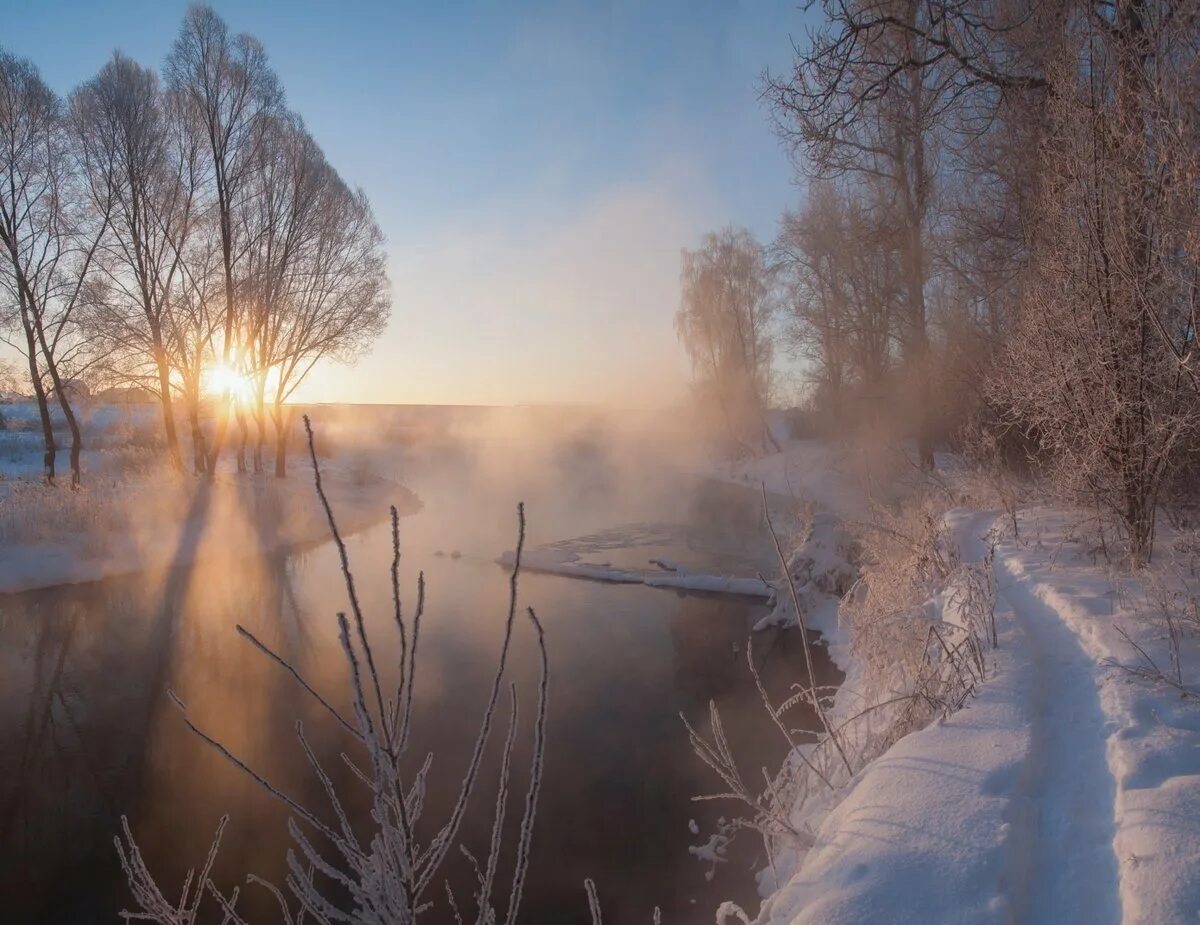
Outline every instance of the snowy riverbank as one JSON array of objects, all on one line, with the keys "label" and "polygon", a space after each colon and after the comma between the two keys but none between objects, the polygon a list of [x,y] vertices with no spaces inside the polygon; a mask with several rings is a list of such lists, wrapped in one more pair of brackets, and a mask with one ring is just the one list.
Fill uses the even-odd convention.
[{"label": "snowy riverbank", "polygon": [[[993,579],[998,648],[987,653],[988,676],[964,708],[900,739],[833,793],[818,794],[793,807],[791,824],[809,835],[775,856],[775,872],[764,871],[759,925],[920,922],[1167,923],[1195,921],[1200,909],[1200,702],[1171,684],[1200,688],[1200,645],[1196,639],[1195,552],[1185,538],[1160,537],[1158,564],[1136,576],[1106,565],[1099,546],[1068,511],[1032,507],[1018,515],[1019,538],[1011,535],[1006,514],[966,507],[944,513],[942,531],[961,563],[981,562],[994,542]],[[839,557],[829,555],[838,517],[828,510],[818,514],[810,540],[791,563],[808,569],[796,581],[809,624],[825,633],[833,657],[848,674],[829,712],[835,724],[862,707],[863,665],[852,644],[852,629],[839,619],[834,582],[814,579]],[[837,476],[817,464],[826,451],[794,444],[783,454],[741,467],[731,475],[741,482],[763,479],[771,490],[795,490],[798,471],[809,484],[837,488]],[[953,595],[946,591],[929,600],[931,620],[954,620]],[[1148,668],[1152,661],[1171,681],[1165,683],[1119,666]],[[1178,641],[1177,660],[1169,653],[1171,637]]]},{"label": "snowy riverbank", "polygon": [[[181,476],[169,483],[131,478],[87,487],[72,494],[68,488],[47,489],[39,485],[18,492],[19,504],[38,503],[62,515],[39,527],[37,540],[0,548],[0,594],[99,580],[112,576],[186,565],[198,559],[260,555],[328,541],[329,525],[312,485],[311,466],[299,466],[286,480],[224,472],[214,482]],[[349,535],[388,517],[388,504],[395,504],[402,515],[417,511],[420,503],[408,489],[380,477],[363,481],[331,466],[322,468],[325,488],[343,534]],[[52,492],[66,494],[47,502],[45,496]],[[12,505],[14,496],[10,491],[5,500]],[[122,516],[137,511],[138,517]]]}]

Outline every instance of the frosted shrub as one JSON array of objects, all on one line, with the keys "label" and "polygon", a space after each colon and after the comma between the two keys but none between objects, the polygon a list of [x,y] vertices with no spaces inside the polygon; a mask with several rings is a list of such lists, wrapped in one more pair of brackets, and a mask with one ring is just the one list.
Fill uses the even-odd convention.
[{"label": "frosted shrub", "polygon": [[[1109,658],[1106,663],[1152,684],[1162,685],[1175,689],[1183,697],[1200,700],[1200,689],[1195,682],[1194,665],[1188,663],[1187,655],[1195,655],[1195,638],[1200,635],[1200,583],[1181,567],[1173,572],[1147,572],[1144,582],[1144,595],[1128,602],[1141,621],[1153,628],[1153,635],[1147,639],[1143,634],[1131,633],[1119,624],[1114,627],[1136,655],[1130,662]],[[1152,641],[1166,648],[1165,654],[1156,658]],[[1136,639],[1137,635],[1143,635],[1141,643]]]},{"label": "frosted shrub", "polygon": [[[834,538],[842,534],[817,518],[801,536],[797,552],[787,559],[775,540],[784,578],[774,621],[781,613],[797,620],[809,679],[780,704],[772,704],[758,678],[749,644],[746,653],[767,713],[788,746],[789,756],[776,776],[763,771],[761,782],[743,777],[727,743],[716,707],[710,704],[710,730],[707,736],[688,726],[693,748],[723,782],[722,792],[696,799],[734,800],[744,808],[734,827],[756,831],[763,839],[772,868],[780,851],[802,852],[812,845],[813,831],[850,779],[901,737],[963,706],[988,674],[987,650],[998,644],[994,616],[995,595],[991,549],[981,564],[960,564],[946,534],[944,512],[931,493],[919,493],[901,505],[876,507],[870,522],[857,525],[855,541]],[[839,620],[848,630],[854,665],[840,692],[814,685],[806,615],[823,594],[828,601],[840,596]],[[790,711],[799,706],[810,708],[817,721],[817,729],[791,729]],[[850,578],[851,562],[857,567],[857,579]],[[813,542],[817,531],[823,534],[822,543]]]},{"label": "frosted shrub", "polygon": [[871,760],[907,734],[961,707],[987,675],[986,649],[998,645],[994,617],[995,594],[991,550],[981,564],[962,564],[946,533],[943,506],[932,493],[921,493],[897,506],[876,506],[872,520],[859,528],[863,559],[861,578],[842,603],[840,617],[848,627],[853,655],[860,666],[862,711],[847,724],[847,734],[862,765]]}]

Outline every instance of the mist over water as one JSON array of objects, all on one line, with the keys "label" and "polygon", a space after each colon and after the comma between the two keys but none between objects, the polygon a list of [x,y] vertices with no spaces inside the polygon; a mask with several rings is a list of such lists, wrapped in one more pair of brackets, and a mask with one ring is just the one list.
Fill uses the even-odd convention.
[{"label": "mist over water", "polygon": [[[7,659],[0,730],[3,891],[19,922],[109,921],[128,901],[111,840],[124,812],[163,889],[175,889],[202,859],[220,815],[231,814],[214,878],[231,889],[249,872],[282,881],[287,844],[286,810],[189,732],[164,692],[175,689],[194,721],[285,792],[326,818],[331,812],[294,734],[297,719],[354,814],[367,813],[366,790],[338,756],[350,740],[282,671],[236,635],[240,622],[283,655],[341,710],[352,713],[334,615],[347,607],[336,556],[328,543],[302,552],[199,560],[192,566],[5,598],[0,605],[0,650]],[[423,509],[401,521],[401,583],[410,616],[419,570],[429,585],[419,660],[410,774],[433,751],[426,819],[438,819],[457,793],[490,686],[507,606],[507,573],[493,559],[516,542],[516,502],[526,502],[529,546],[604,533],[597,556],[625,564],[664,555],[697,567],[767,568],[754,492],[713,486],[675,462],[692,449],[685,429],[634,421],[619,428],[603,417],[562,409],[459,411],[311,409],[326,466],[363,467],[405,483],[421,497]],[[545,776],[523,909],[530,921],[587,921],[583,878],[596,880],[608,921],[648,921],[655,904],[677,922],[728,898],[751,902],[754,871],[766,865],[760,843],[744,834],[711,882],[687,846],[703,843],[733,808],[689,799],[712,790],[716,779],[690,751],[679,711],[704,730],[710,698],[716,701],[745,768],[776,767],[787,749],[762,708],[746,663],[746,638],[765,608],[742,599],[573,580],[527,572],[520,579],[520,605],[535,607],[546,629],[551,669]],[[382,674],[393,681],[398,642],[391,614],[388,527],[382,522],[348,540],[356,581]],[[506,676],[518,688],[519,725],[507,825],[515,829],[523,807],[538,661],[530,629],[521,623]],[[461,841],[478,858],[486,857],[499,752],[509,712],[504,698]],[[755,636],[755,659],[776,702],[803,678],[803,657],[790,631]],[[470,863],[455,851],[448,873],[462,904],[474,883]],[[269,909],[252,888],[243,899],[248,910]],[[501,862],[500,883],[507,883],[512,858]],[[220,543],[217,523],[205,542]]]}]

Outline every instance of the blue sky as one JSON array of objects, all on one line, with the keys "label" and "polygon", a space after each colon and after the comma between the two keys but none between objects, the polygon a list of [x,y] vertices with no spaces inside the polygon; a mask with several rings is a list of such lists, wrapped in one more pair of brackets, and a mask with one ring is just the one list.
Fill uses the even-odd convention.
[{"label": "blue sky", "polygon": [[[757,97],[761,69],[786,67],[805,24],[794,0],[549,2],[408,3],[229,0],[212,4],[234,30],[253,33],[263,42],[289,98],[343,177],[367,191],[387,238],[394,304],[392,323],[371,354],[352,367],[317,369],[303,397],[317,400],[476,403],[535,401],[641,401],[680,394],[688,370],[674,334],[679,247],[694,245],[702,233],[732,220],[769,239],[781,210],[797,199],[791,169]],[[93,74],[116,47],[147,64],[161,65],[180,24],[185,2],[0,0],[5,48],[32,59],[61,94]]]}]

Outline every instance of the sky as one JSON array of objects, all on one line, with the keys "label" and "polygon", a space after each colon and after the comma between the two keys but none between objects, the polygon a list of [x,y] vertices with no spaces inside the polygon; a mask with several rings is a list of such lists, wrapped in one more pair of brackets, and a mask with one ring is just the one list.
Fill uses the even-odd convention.
[{"label": "sky", "polygon": [[[680,247],[694,247],[705,232],[733,222],[771,239],[781,210],[796,203],[793,173],[758,95],[763,68],[786,68],[805,27],[796,0],[636,0],[389,3],[378,0],[220,0],[212,4],[233,28],[259,37],[295,109],[345,179],[366,190],[386,237],[393,304],[390,325],[369,354],[351,366],[318,366],[296,398],[317,401],[476,404],[607,402],[642,404],[674,400],[686,390],[688,363],[674,333]],[[62,95],[93,75],[117,47],[146,65],[162,65],[187,7],[183,0],[0,0],[1,47],[32,60],[50,85]]]}]

